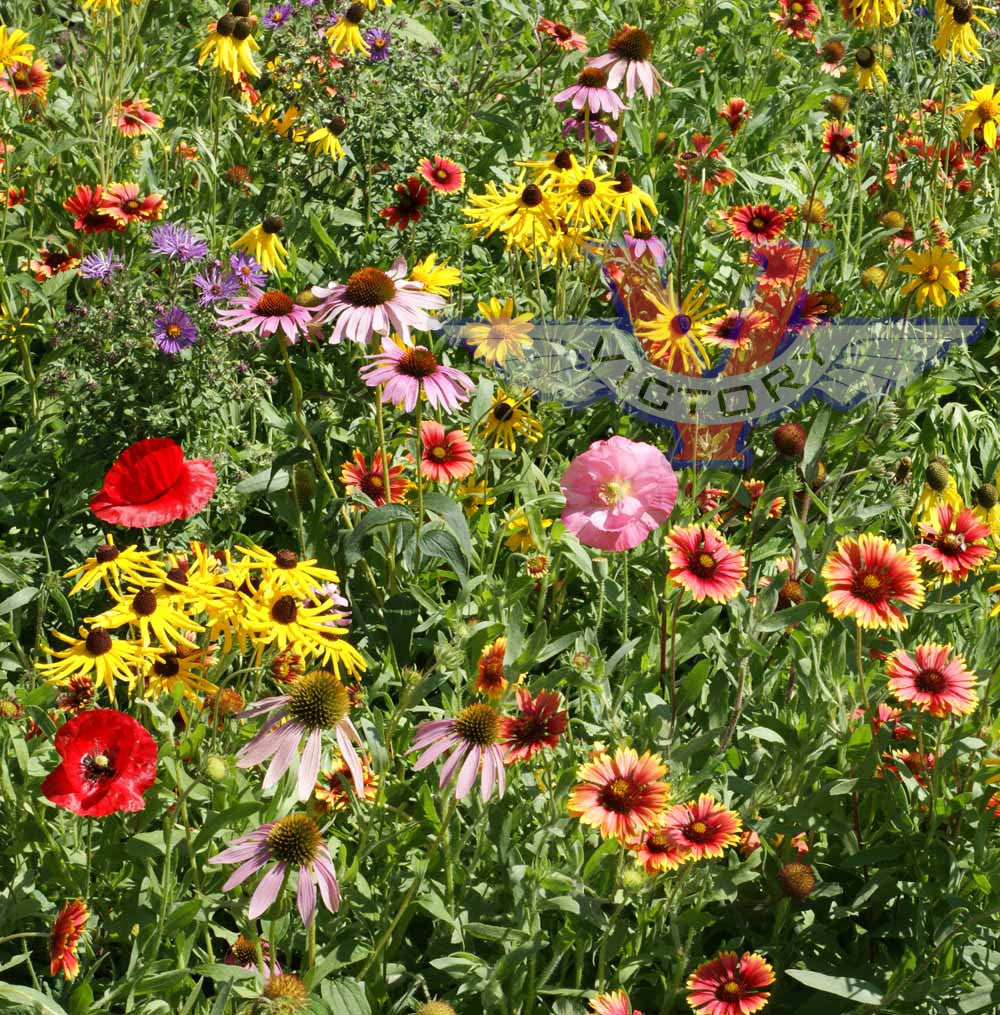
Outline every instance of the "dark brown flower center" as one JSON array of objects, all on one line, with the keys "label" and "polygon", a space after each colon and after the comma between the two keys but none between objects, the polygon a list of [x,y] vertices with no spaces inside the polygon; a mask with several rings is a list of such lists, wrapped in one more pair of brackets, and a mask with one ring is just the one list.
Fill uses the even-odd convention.
[{"label": "dark brown flower center", "polygon": [[316,670],[305,675],[295,682],[289,694],[288,710],[290,717],[310,730],[335,728],[349,712],[349,698],[347,689],[336,675],[326,670]]},{"label": "dark brown flower center", "polygon": [[285,316],[290,313],[295,305],[291,297],[281,291],[269,290],[262,295],[255,306],[254,311],[258,316],[277,317]]},{"label": "dark brown flower center", "polygon": [[266,216],[262,222],[262,228],[265,233],[272,234],[280,233],[284,226],[284,220],[279,216]]},{"label": "dark brown flower center", "polygon": [[684,834],[687,839],[695,843],[703,843],[709,840],[713,836],[713,831],[703,820],[696,820],[688,824],[684,829]]},{"label": "dark brown flower center", "polygon": [[359,24],[364,16],[365,8],[363,4],[359,3],[352,3],[348,8],[345,14],[347,20],[355,24]]},{"label": "dark brown flower center", "polygon": [[562,41],[566,41],[572,37],[572,30],[566,25],[562,23],[557,23],[553,25],[552,32],[554,36]]},{"label": "dark brown flower center", "polygon": [[215,30],[217,35],[225,37],[232,36],[236,23],[236,19],[232,14],[228,13],[218,19]]},{"label": "dark brown flower center", "polygon": [[737,1001],[744,996],[744,989],[742,985],[734,980],[729,980],[719,986],[716,992],[716,996],[719,1001],[731,1004]]},{"label": "dark brown flower center", "polygon": [[178,656],[174,653],[166,653],[154,662],[153,669],[156,675],[162,678],[170,678],[176,676],[180,670],[180,661]]},{"label": "dark brown flower center", "polygon": [[876,64],[876,57],[874,52],[871,47],[863,46],[856,51],[855,58],[857,65],[863,69],[870,69]]},{"label": "dark brown flower center", "polygon": [[647,61],[653,53],[653,44],[649,35],[641,29],[625,27],[613,36],[608,42],[608,50],[623,59],[630,61]]},{"label": "dark brown flower center", "polygon": [[757,215],[750,219],[749,226],[753,232],[760,232],[764,230],[766,226],[766,223],[763,217]]},{"label": "dark brown flower center", "polygon": [[535,184],[530,184],[522,190],[520,198],[521,203],[527,207],[536,207],[541,204],[544,199],[541,189]]},{"label": "dark brown flower center", "polygon": [[282,549],[275,554],[275,564],[277,568],[284,570],[293,570],[298,564],[298,557],[294,552],[286,549]]},{"label": "dark brown flower center", "polygon": [[365,267],[350,275],[345,287],[345,298],[355,306],[373,307],[388,303],[395,295],[396,289],[392,279],[385,272],[373,267]]},{"label": "dark brown flower center", "polygon": [[298,606],[295,599],[290,595],[283,595],[276,600],[272,605],[270,611],[270,615],[275,622],[286,625],[293,623],[297,619]]},{"label": "dark brown flower center", "polygon": [[607,74],[603,69],[596,67],[586,67],[581,72],[578,80],[580,85],[590,88],[602,88],[606,86],[607,82]]},{"label": "dark brown flower center", "polygon": [[884,602],[888,597],[888,583],[885,575],[869,571],[863,571],[854,578],[851,589],[852,594],[866,602],[875,604]]},{"label": "dark brown flower center", "polygon": [[266,843],[272,857],[280,862],[296,867],[311,864],[317,857],[321,843],[321,836],[318,828],[311,818],[300,813],[277,820],[268,833]]},{"label": "dark brown flower center", "polygon": [[103,564],[111,562],[117,559],[121,551],[115,546],[108,544],[102,544],[95,549],[95,559],[98,564]]},{"label": "dark brown flower center", "polygon": [[399,370],[407,376],[419,379],[433,376],[439,366],[436,359],[428,349],[421,347],[412,347],[406,349],[399,362]]},{"label": "dark brown flower center", "polygon": [[187,569],[179,566],[169,569],[166,576],[170,582],[180,585],[188,585]]},{"label": "dark brown flower center", "polygon": [[99,656],[111,651],[113,644],[112,639],[108,632],[102,628],[93,628],[88,634],[85,641],[86,651],[93,656]]},{"label": "dark brown flower center", "polygon": [[553,163],[557,169],[564,170],[568,170],[572,168],[573,162],[573,157],[571,152],[567,149],[563,149],[554,156]]},{"label": "dark brown flower center", "polygon": [[240,17],[236,22],[233,31],[233,37],[236,41],[241,42],[245,40],[251,35],[253,27],[249,20]]},{"label": "dark brown flower center", "polygon": [[510,403],[506,401],[501,401],[494,406],[492,411],[495,419],[502,423],[511,419],[515,414],[514,406]]},{"label": "dark brown flower center", "polygon": [[455,730],[463,740],[475,746],[483,748],[491,746],[497,743],[500,727],[499,714],[488,704],[475,704],[462,709],[455,719]]},{"label": "dark brown flower center", "polygon": [[596,191],[596,184],[593,180],[585,179],[579,182],[576,187],[576,191],[581,197],[588,198],[594,195]]},{"label": "dark brown flower center", "polygon": [[633,188],[633,181],[629,173],[623,171],[618,174],[616,178],[618,182],[613,188],[617,193],[629,193]]},{"label": "dark brown flower center", "polygon": [[132,607],[134,612],[141,617],[146,617],[152,615],[157,610],[157,597],[150,589],[144,588],[135,595],[132,600]]},{"label": "dark brown flower center", "polygon": [[821,54],[824,62],[831,63],[838,63],[843,57],[845,52],[845,48],[843,44],[836,40],[830,40],[823,44]]}]

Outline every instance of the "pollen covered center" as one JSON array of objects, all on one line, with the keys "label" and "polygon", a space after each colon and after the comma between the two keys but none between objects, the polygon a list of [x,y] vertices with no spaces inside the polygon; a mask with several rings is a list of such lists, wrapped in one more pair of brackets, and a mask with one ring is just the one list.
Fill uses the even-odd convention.
[{"label": "pollen covered center", "polygon": [[392,280],[385,272],[373,267],[365,267],[353,273],[349,278],[345,286],[345,297],[352,305],[370,307],[379,306],[389,302],[395,295],[396,289]]},{"label": "pollen covered center", "polygon": [[310,864],[316,859],[321,843],[321,836],[318,828],[311,818],[301,814],[296,814],[277,820],[268,833],[266,842],[271,855],[278,861],[297,867]]},{"label": "pollen covered center", "polygon": [[947,685],[947,680],[944,675],[934,669],[921,671],[915,678],[913,683],[920,692],[931,694],[938,694],[942,692]]},{"label": "pollen covered center", "polygon": [[326,670],[316,670],[305,675],[295,682],[289,694],[288,710],[290,717],[310,730],[333,728],[345,718],[350,708],[349,694],[346,687],[336,675]]},{"label": "pollen covered center", "polygon": [[500,725],[498,713],[488,704],[473,704],[461,710],[455,718],[455,728],[460,737],[467,742],[482,748],[494,745],[498,741]]},{"label": "pollen covered center", "polygon": [[261,316],[284,316],[292,311],[295,304],[291,297],[279,290],[269,290],[260,297],[254,311]]},{"label": "pollen covered center", "polygon": [[629,813],[637,803],[642,788],[630,779],[623,777],[618,777],[602,787],[599,793],[599,802],[607,810],[617,813]]},{"label": "pollen covered center", "polygon": [[419,379],[432,376],[437,369],[438,365],[436,358],[428,349],[416,347],[418,348],[408,348],[403,354],[399,362],[399,368],[401,372],[408,376]]}]

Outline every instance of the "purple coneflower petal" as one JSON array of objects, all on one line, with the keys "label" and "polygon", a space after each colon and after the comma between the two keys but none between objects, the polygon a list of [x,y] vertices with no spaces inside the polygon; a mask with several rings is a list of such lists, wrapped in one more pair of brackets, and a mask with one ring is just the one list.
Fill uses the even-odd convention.
[{"label": "purple coneflower petal", "polygon": [[358,798],[364,798],[364,780],[361,762],[353,743],[344,728],[343,722],[336,727],[335,734],[341,754],[351,773]]},{"label": "purple coneflower petal", "polygon": [[324,845],[314,863],[314,869],[317,875],[320,894],[327,909],[334,914],[339,909],[341,898],[335,870]]},{"label": "purple coneflower petal", "polygon": [[316,892],[315,885],[312,879],[312,874],[304,864],[298,870],[297,904],[299,912],[306,927],[310,926],[314,917],[316,905]]},{"label": "purple coneflower petal", "polygon": [[276,719],[265,724],[252,739],[236,754],[236,763],[238,767],[247,768],[262,763],[276,753],[282,744],[282,728],[274,732],[274,726],[280,720]]},{"label": "purple coneflower petal", "polygon": [[451,781],[463,760],[472,746],[468,741],[460,740],[458,746],[443,765],[439,782],[439,786],[443,787]]},{"label": "purple coneflower petal", "polygon": [[233,716],[238,719],[253,717],[273,710],[283,704],[287,703],[288,699],[288,695],[283,695],[260,699],[241,712]]},{"label": "purple coneflower petal", "polygon": [[264,836],[252,841],[240,840],[207,861],[214,864],[241,863],[256,855],[263,845]]},{"label": "purple coneflower petal", "polygon": [[303,801],[308,799],[315,788],[320,767],[322,746],[322,733],[321,729],[315,729],[309,735],[299,764],[298,781],[298,800]]},{"label": "purple coneflower petal", "polygon": [[436,739],[439,734],[454,727],[454,719],[448,719],[422,723],[418,728],[414,737],[414,744],[426,740],[431,740]]},{"label": "purple coneflower petal", "polygon": [[482,798],[485,802],[491,794],[496,780],[496,769],[493,752],[493,747],[484,750],[482,760],[482,769],[481,790]]},{"label": "purple coneflower petal", "polygon": [[274,787],[288,769],[297,750],[300,742],[303,730],[300,724],[292,722],[285,725],[272,736],[276,739],[280,739],[280,745],[274,755],[261,787],[266,790]]},{"label": "purple coneflower petal", "polygon": [[503,752],[499,746],[495,746],[490,749],[494,754],[498,780],[499,797],[504,797],[506,787],[505,766]]},{"label": "purple coneflower petal", "polygon": [[414,770],[419,771],[427,767],[457,743],[462,743],[457,734],[455,735],[447,736],[437,741],[428,748],[415,763]]},{"label": "purple coneflower petal", "polygon": [[479,770],[480,761],[482,757],[482,748],[475,746],[470,752],[461,768],[456,787],[456,799],[463,799],[468,793],[474,784]]},{"label": "purple coneflower petal", "polygon": [[259,870],[270,860],[270,853],[266,845],[260,845],[255,854],[233,872],[224,884],[222,890],[229,891],[240,884]]},{"label": "purple coneflower petal", "polygon": [[247,915],[249,920],[255,920],[276,901],[282,885],[286,869],[286,863],[279,862],[261,880],[251,899]]}]

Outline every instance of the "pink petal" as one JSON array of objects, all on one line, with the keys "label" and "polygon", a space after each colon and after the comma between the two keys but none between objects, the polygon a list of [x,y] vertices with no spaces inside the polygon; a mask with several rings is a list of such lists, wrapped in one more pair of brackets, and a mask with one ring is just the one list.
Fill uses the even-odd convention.
[{"label": "pink petal", "polygon": [[255,920],[276,901],[282,885],[287,864],[279,862],[263,878],[252,896],[247,916],[249,920]]},{"label": "pink petal", "polygon": [[364,781],[362,765],[353,744],[343,728],[343,722],[336,727],[335,735],[343,758],[347,764],[352,776],[356,792],[359,798],[364,798]]},{"label": "pink petal", "polygon": [[311,872],[303,865],[299,868],[298,877],[297,902],[299,912],[305,925],[310,926],[313,920],[316,906],[316,891]]},{"label": "pink petal", "polygon": [[482,748],[476,746],[470,752],[461,768],[456,787],[456,799],[463,799],[471,789],[477,777],[482,756]]},{"label": "pink petal", "polygon": [[222,891],[230,891],[262,868],[271,857],[266,847],[260,847],[257,853],[240,866],[232,873],[223,886]]},{"label": "pink petal", "polygon": [[281,738],[281,743],[272,760],[261,787],[266,790],[274,787],[288,769],[298,748],[303,730],[297,723],[288,723],[272,736],[276,738]]},{"label": "pink petal", "polygon": [[321,730],[315,729],[309,735],[299,764],[298,781],[298,798],[300,802],[307,800],[311,795],[316,785],[321,762],[322,736]]},{"label": "pink petal", "polygon": [[341,897],[334,867],[324,847],[314,863],[314,869],[317,875],[320,894],[327,909],[331,912],[335,912],[339,909]]}]

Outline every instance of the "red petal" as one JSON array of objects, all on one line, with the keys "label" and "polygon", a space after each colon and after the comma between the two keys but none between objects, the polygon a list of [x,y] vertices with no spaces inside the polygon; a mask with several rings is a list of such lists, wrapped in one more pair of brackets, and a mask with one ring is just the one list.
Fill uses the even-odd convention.
[{"label": "red petal", "polygon": [[163,525],[175,520],[187,518],[199,512],[210,500],[216,488],[217,479],[211,462],[205,458],[186,461],[182,461],[174,483],[153,499],[133,502],[118,500],[109,496],[105,489],[92,498],[90,504],[92,512],[99,518],[110,523],[135,528],[142,528]]},{"label": "red petal", "polygon": [[137,442],[123,452],[108,472],[101,492],[114,504],[144,504],[155,500],[172,487],[177,480],[183,464],[183,452],[179,445],[169,438],[152,438]]}]

